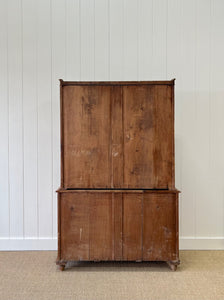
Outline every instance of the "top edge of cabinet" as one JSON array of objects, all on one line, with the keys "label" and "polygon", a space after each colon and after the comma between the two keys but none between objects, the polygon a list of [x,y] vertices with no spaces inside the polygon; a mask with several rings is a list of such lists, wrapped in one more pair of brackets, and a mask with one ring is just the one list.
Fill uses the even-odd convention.
[{"label": "top edge of cabinet", "polygon": [[167,81],[64,81],[63,79],[59,79],[61,87],[62,86],[81,85],[103,85],[116,86],[139,85],[174,85],[175,83],[175,77],[174,79]]}]

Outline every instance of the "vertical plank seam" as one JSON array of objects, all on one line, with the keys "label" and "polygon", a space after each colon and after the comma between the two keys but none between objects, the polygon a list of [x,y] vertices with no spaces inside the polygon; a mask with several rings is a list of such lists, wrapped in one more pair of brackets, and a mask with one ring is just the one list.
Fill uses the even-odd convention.
[{"label": "vertical plank seam", "polygon": [[112,220],[113,227],[112,234],[113,232],[112,239],[112,260],[116,259],[115,258],[115,201],[114,197],[115,199],[114,195],[115,196],[113,192],[112,195],[112,204],[111,202],[112,206],[111,208]]},{"label": "vertical plank seam", "polygon": [[[89,198],[90,198],[88,195],[87,200],[88,213],[89,211],[88,216],[88,251],[89,249],[88,254],[88,258],[90,261],[90,246],[91,248],[90,241],[90,227],[91,213],[91,209],[93,206],[90,207],[90,203]],[[91,206],[92,204],[95,200],[94,198],[92,202],[91,200]],[[90,194],[91,196],[91,193]]]},{"label": "vertical plank seam", "polygon": [[24,70],[23,65],[24,61],[23,60],[24,51],[23,42],[24,44],[23,37],[23,0],[21,0],[21,8],[20,6],[21,12],[21,101],[22,99],[21,103],[22,109],[21,107],[22,115],[22,156],[22,207],[23,205],[22,210],[23,215],[22,218],[23,222],[22,226],[23,234],[23,239],[24,237],[25,232],[24,217],[24,209],[25,211],[24,202],[24,105],[23,101],[24,89]]},{"label": "vertical plank seam", "polygon": [[36,168],[37,174],[37,183],[36,181],[37,187],[37,195],[36,199],[37,199],[36,203],[36,207],[37,211],[36,214],[37,218],[36,223],[37,228],[36,231],[37,236],[39,236],[39,228],[38,220],[39,216],[38,215],[39,197],[39,102],[38,85],[39,81],[38,80],[38,40],[38,26],[39,22],[38,13],[38,4],[36,4],[36,107],[37,113],[36,111],[37,125],[36,123],[37,135],[36,139],[37,147],[37,170]]},{"label": "vertical plank seam", "polygon": [[143,260],[144,249],[142,248],[144,247],[143,240],[143,234],[144,222],[144,218],[143,220],[144,216],[144,191],[142,191],[142,196],[141,203],[142,201],[141,210],[141,222],[142,220],[141,229],[141,253],[142,251],[141,256],[141,260]]},{"label": "vertical plank seam", "polygon": [[95,30],[96,32],[95,15],[95,11],[96,13],[95,6],[95,0],[93,0],[93,36],[94,34],[93,43],[94,43],[93,48],[93,53],[94,51],[93,56],[94,56],[93,63],[93,76],[95,81],[96,70],[95,66],[96,64],[95,59],[96,61],[96,41],[95,43],[96,38],[94,37],[96,37],[96,33]]},{"label": "vertical plank seam", "polygon": [[111,97],[111,92],[113,91],[114,93],[114,89],[115,88],[111,87],[109,89],[110,93],[109,96],[110,104],[109,102],[110,108],[109,117],[110,115],[109,124],[110,128],[109,145],[109,156],[110,168],[110,172],[107,173],[110,175],[110,187],[113,188],[114,186],[113,169],[114,165],[113,154],[112,155],[113,149],[113,123],[112,125],[113,119],[113,99],[115,98]]},{"label": "vertical plank seam", "polygon": [[[180,44],[181,60],[183,63],[183,41],[184,37],[183,32],[183,22],[181,22],[180,39]],[[183,190],[182,185],[183,187],[182,181],[183,163],[183,147],[181,148],[180,161],[180,174],[181,180],[180,178],[181,185],[181,190]],[[181,200],[181,205],[180,210],[181,208],[181,218],[180,222],[181,228],[181,234],[182,236],[183,222],[183,204]],[[183,0],[181,1],[180,10],[181,20],[183,20],[184,16]],[[181,109],[181,113],[180,132],[182,132],[183,126],[183,120],[182,116],[183,112]],[[183,76],[181,71],[181,90],[183,90]]]},{"label": "vertical plank seam", "polygon": [[52,97],[52,93],[53,75],[52,77],[53,69],[53,51],[52,47],[53,39],[52,41],[53,23],[53,17],[52,4],[52,0],[50,0],[50,35],[51,53],[51,92],[50,90],[51,96],[51,103],[50,107],[51,113],[51,192],[51,208],[52,214],[51,218],[52,236],[53,238],[53,108]]},{"label": "vertical plank seam", "polygon": [[124,65],[125,67],[124,60],[124,51],[125,53],[124,48],[125,48],[124,41],[124,26],[125,10],[125,0],[122,0],[122,17],[123,15],[122,22],[122,76],[123,80],[125,79],[124,72]]},{"label": "vertical plank seam", "polygon": [[67,48],[68,50],[67,43],[67,0],[65,0],[65,2],[63,3],[65,3],[64,7],[65,11],[64,10],[65,15],[64,28],[65,32],[64,37],[65,35],[65,80],[69,79],[67,77]]},{"label": "vertical plank seam", "polygon": [[[194,57],[194,96],[195,104],[194,111],[195,109],[194,115],[195,113],[194,117],[195,125],[197,122],[197,100],[198,96],[197,89],[197,44],[198,46],[197,39],[197,29],[198,31],[197,22],[197,1],[195,1],[194,5],[194,9],[195,17],[194,15],[195,21],[194,19],[195,34],[194,39],[195,37],[195,47],[194,52],[195,50]],[[197,213],[197,190],[196,188],[198,179],[196,175],[193,176],[195,176],[194,181],[194,223],[194,235],[196,238],[197,234],[197,217],[196,219]],[[195,136],[195,133],[194,134]]]},{"label": "vertical plank seam", "polygon": [[9,14],[8,9],[9,11],[8,5],[8,1],[6,6],[7,20],[7,24],[6,28],[7,32],[7,43],[6,47],[7,51],[7,109],[8,121],[7,125],[8,135],[8,232],[9,238],[10,240],[11,232],[11,224],[10,226],[11,221],[10,205],[11,200],[10,197],[10,162],[9,157],[10,147],[10,143],[9,134],[10,136],[9,127],[9,120],[10,116],[9,107],[9,53],[9,41],[8,37],[9,33],[9,27],[8,29],[9,23]]},{"label": "vertical plank seam", "polygon": [[82,66],[81,61],[81,49],[82,51],[81,44],[81,0],[79,0],[79,79],[81,82],[81,64]]},{"label": "vertical plank seam", "polygon": [[121,94],[122,108],[122,134],[123,132],[122,140],[122,144],[123,160],[123,165],[122,163],[123,171],[122,169],[123,177],[123,181],[122,186],[126,188],[126,186],[124,186],[125,182],[125,153],[124,149],[125,145],[124,136],[125,135],[124,128],[124,95],[123,91],[124,87],[122,86],[120,86],[121,90]]},{"label": "vertical plank seam", "polygon": [[121,215],[121,225],[122,229],[121,233],[122,231],[121,236],[121,245],[122,249],[121,250],[122,257],[121,258],[123,261],[124,257],[124,193],[121,193],[121,210],[122,208]]},{"label": "vertical plank seam", "polygon": [[211,66],[212,56],[212,31],[213,25],[212,20],[212,16],[213,0],[210,0],[210,8],[209,25],[209,159],[209,173],[211,173],[211,91],[212,83],[211,85],[212,79],[212,70]]},{"label": "vertical plank seam", "polygon": [[179,259],[179,195],[177,192],[175,196],[176,202],[176,207],[175,205],[176,209],[176,251],[178,261]]},{"label": "vertical plank seam", "polygon": [[165,32],[166,36],[165,39],[166,37],[166,58],[165,73],[165,77],[167,81],[167,64],[168,56],[167,52],[168,52],[167,50],[168,46],[167,48],[168,41],[167,43],[168,39],[168,1],[166,1],[166,23],[165,28],[166,34]]},{"label": "vertical plank seam", "polygon": [[108,80],[110,80],[110,42],[111,38],[110,34],[111,36],[110,29],[110,0],[108,0]]},{"label": "vertical plank seam", "polygon": [[152,62],[151,60],[152,64],[153,69],[152,67],[153,70],[154,66],[153,60],[154,54],[154,12],[153,14],[154,10],[154,0],[152,0],[152,11],[151,9],[152,13],[151,19],[152,21],[152,53],[151,51],[152,58]]},{"label": "vertical plank seam", "polygon": [[139,22],[139,18],[140,20],[139,15],[139,0],[137,0],[137,19],[136,17],[137,21],[137,80],[139,80],[139,27],[140,29]]}]

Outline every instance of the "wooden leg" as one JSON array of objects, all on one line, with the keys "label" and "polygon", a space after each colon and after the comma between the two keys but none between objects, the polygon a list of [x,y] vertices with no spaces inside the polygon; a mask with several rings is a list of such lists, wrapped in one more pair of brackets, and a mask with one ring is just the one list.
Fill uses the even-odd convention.
[{"label": "wooden leg", "polygon": [[65,267],[65,264],[60,264],[62,265],[59,265],[61,271],[64,271]]},{"label": "wooden leg", "polygon": [[177,269],[177,265],[181,264],[180,263],[180,261],[167,261],[168,266],[169,266],[172,271],[176,271]]}]

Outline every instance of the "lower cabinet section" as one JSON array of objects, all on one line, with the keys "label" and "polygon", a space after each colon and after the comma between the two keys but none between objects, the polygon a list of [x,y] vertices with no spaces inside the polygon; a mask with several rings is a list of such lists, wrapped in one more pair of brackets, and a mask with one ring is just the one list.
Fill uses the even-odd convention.
[{"label": "lower cabinet section", "polygon": [[62,265],[69,261],[104,261],[108,260],[129,261],[167,261],[171,263],[177,264],[179,260],[178,229],[178,190],[128,190],[130,191],[122,190],[66,190],[60,189],[58,192],[58,256],[57,263]]}]

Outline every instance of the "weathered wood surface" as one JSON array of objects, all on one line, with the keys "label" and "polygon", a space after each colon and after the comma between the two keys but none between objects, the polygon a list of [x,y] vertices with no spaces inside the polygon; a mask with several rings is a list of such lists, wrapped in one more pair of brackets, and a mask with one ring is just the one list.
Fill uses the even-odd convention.
[{"label": "weathered wood surface", "polygon": [[160,260],[169,261],[177,261],[179,256],[178,243],[178,212],[177,208],[178,196],[178,191],[159,191],[149,192],[141,190],[137,191],[126,191],[115,193],[113,190],[109,191],[92,192],[83,190],[78,192],[61,190],[59,194],[59,214],[60,218],[59,233],[60,240],[59,245],[59,254],[58,261],[81,260],[91,261],[110,260],[143,261],[156,261]]},{"label": "weathered wood surface", "polygon": [[173,85],[162,84],[154,85],[150,84],[94,85],[62,85],[61,110],[61,139],[62,181],[61,186],[65,188],[114,188],[145,189],[174,189],[174,112]]}]

